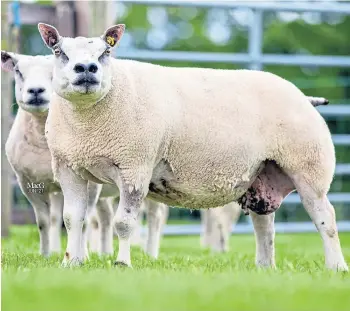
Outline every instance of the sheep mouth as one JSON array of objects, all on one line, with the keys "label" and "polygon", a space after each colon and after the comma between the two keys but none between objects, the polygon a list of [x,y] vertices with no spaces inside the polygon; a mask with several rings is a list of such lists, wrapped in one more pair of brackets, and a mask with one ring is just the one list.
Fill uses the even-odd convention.
[{"label": "sheep mouth", "polygon": [[27,105],[32,106],[40,106],[45,105],[49,103],[49,101],[42,98],[34,98],[26,102]]},{"label": "sheep mouth", "polygon": [[86,87],[93,86],[99,84],[99,81],[96,79],[91,77],[88,77],[84,78],[78,79],[72,83],[75,86],[82,86]]},{"label": "sheep mouth", "polygon": [[81,94],[88,94],[95,93],[97,90],[99,83],[99,82],[95,77],[91,76],[85,76],[81,78],[79,78],[72,83],[72,84],[75,88],[75,90],[79,92]]}]

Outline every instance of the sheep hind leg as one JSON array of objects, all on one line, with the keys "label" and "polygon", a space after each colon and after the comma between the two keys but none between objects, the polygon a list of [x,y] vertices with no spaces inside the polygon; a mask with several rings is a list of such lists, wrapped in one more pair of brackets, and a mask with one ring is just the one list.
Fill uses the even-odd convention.
[{"label": "sheep hind leg", "polygon": [[296,175],[291,175],[292,178],[300,195],[304,207],[310,216],[322,238],[325,255],[325,261],[326,267],[333,270],[348,271],[348,267],[344,259],[342,252],[337,230],[335,212],[333,207],[325,194],[320,194],[312,188],[312,185],[304,180],[304,178]]},{"label": "sheep hind leg", "polygon": [[213,230],[211,234],[211,250],[214,252],[220,253],[224,253],[228,251],[228,244],[229,234],[230,233],[226,232],[224,224],[220,222],[216,222],[214,226]]},{"label": "sheep hind leg", "polygon": [[241,203],[243,209],[249,209],[254,228],[256,243],[256,265],[260,267],[275,267],[274,252],[274,238],[275,234],[274,229],[274,213],[280,206],[283,200],[289,193],[295,189],[293,182],[273,161],[267,163],[265,167],[252,184],[244,196],[240,198],[239,203]]},{"label": "sheep hind leg", "polygon": [[163,227],[165,210],[166,208],[164,204],[156,202],[151,200],[145,199],[145,204],[147,201],[146,212],[147,222],[148,228],[148,232],[145,250],[147,254],[156,259],[158,258],[160,245],[161,233]]},{"label": "sheep hind leg", "polygon": [[[227,220],[230,218],[230,212],[227,207],[228,205],[224,205],[226,206],[217,207],[210,210],[209,218],[212,223],[212,230],[210,236],[210,246],[212,251],[215,252],[223,253],[228,251],[228,242],[230,233],[227,228],[228,222]],[[231,228],[231,221],[230,226]]]},{"label": "sheep hind leg", "polygon": [[200,210],[201,220],[201,227],[200,244],[202,248],[208,248],[210,245],[210,239],[212,228],[212,226],[210,218],[210,209],[202,209]]},{"label": "sheep hind leg", "polygon": [[259,215],[251,211],[250,216],[253,222],[256,244],[256,257],[255,262],[257,267],[275,267],[275,248],[274,244],[275,234],[274,224],[275,212],[268,215]]},{"label": "sheep hind leg", "polygon": [[232,233],[232,230],[236,225],[240,217],[241,211],[241,207],[237,202],[233,202],[224,206],[224,210],[226,211],[226,216],[224,220],[223,221],[225,225],[224,228],[224,236],[226,237],[224,241],[224,251],[229,251],[229,245],[230,237]]}]

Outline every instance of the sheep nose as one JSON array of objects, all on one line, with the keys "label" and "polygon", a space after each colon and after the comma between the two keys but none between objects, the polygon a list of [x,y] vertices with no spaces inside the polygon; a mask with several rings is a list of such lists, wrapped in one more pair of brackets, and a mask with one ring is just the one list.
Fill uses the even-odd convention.
[{"label": "sheep nose", "polygon": [[74,66],[73,70],[77,73],[81,73],[86,72],[96,73],[98,71],[98,67],[95,63],[91,63],[87,64],[78,63]]},{"label": "sheep nose", "polygon": [[85,72],[86,69],[87,71],[87,67],[83,64],[79,63],[75,65],[73,69],[76,73],[80,73]]},{"label": "sheep nose", "polygon": [[88,71],[92,73],[96,73],[98,71],[98,67],[95,63],[92,63],[88,64]]},{"label": "sheep nose", "polygon": [[28,88],[28,93],[33,94],[35,96],[37,96],[42,93],[45,92],[45,88],[30,88],[29,90]]}]

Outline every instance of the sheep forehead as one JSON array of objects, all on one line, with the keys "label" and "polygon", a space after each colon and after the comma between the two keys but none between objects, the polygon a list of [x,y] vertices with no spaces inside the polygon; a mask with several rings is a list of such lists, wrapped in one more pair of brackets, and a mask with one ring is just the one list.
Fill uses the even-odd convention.
[{"label": "sheep forehead", "polygon": [[67,56],[72,56],[76,55],[77,56],[82,53],[89,55],[93,57],[99,57],[101,54],[107,47],[106,43],[102,39],[98,37],[91,38],[81,37],[77,37],[75,38],[63,38],[61,45],[61,48]]},{"label": "sheep forehead", "polygon": [[41,74],[45,73],[49,75],[52,73],[53,67],[53,56],[49,55],[51,56],[21,56],[18,62],[16,67],[21,72],[23,76],[26,76],[32,74],[38,76]]}]

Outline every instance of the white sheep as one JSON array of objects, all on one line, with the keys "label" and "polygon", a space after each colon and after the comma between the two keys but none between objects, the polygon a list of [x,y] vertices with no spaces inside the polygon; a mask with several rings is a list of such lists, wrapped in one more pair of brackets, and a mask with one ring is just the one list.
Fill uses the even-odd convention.
[{"label": "white sheep", "polygon": [[[40,253],[45,256],[61,252],[61,230],[63,207],[63,196],[59,183],[54,181],[51,165],[51,155],[45,137],[45,124],[52,92],[52,86],[53,56],[30,56],[1,51],[1,62],[3,70],[15,73],[15,96],[19,108],[5,146],[7,157],[14,172],[21,190],[33,207],[40,236]],[[88,257],[87,249],[85,245],[85,256]],[[90,187],[94,188],[93,183],[89,183]]]},{"label": "white sheep", "polygon": [[48,145],[51,151],[54,174],[60,183],[64,194],[64,222],[70,224],[64,266],[84,259],[82,249],[78,242],[81,238],[81,225],[84,220],[88,180],[117,185],[120,191],[120,202],[115,218],[119,242],[117,263],[131,266],[130,239],[142,201],[146,196],[172,206],[180,206],[194,209],[215,207],[238,201],[244,209],[249,209],[254,226],[257,245],[256,264],[260,266],[274,266],[274,212],[288,194],[296,189],[300,195],[304,206],[323,238],[326,266],[331,269],[348,270],[339,242],[334,209],[327,197],[335,168],[335,152],[327,124],[302,92],[290,82],[268,72],[245,70],[221,70],[197,68],[173,68],[135,61],[114,59],[109,55],[124,33],[125,25],[117,25],[110,28],[99,38],[62,38],[54,27],[40,23],[38,27],[44,42],[55,54],[53,86],[55,92],[46,125]]},{"label": "white sheep", "polygon": [[51,80],[53,65],[53,56],[25,56],[1,51],[1,66],[6,71],[15,71],[15,95],[19,108],[8,138],[5,147],[6,154],[11,166],[14,171],[21,190],[33,207],[40,236],[40,253],[45,256],[53,252],[59,252],[61,248],[60,238],[62,219],[63,197],[58,183],[54,182],[51,166],[51,157],[45,136],[45,123],[52,90]]}]

